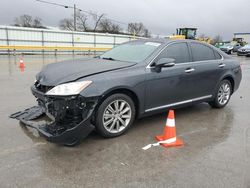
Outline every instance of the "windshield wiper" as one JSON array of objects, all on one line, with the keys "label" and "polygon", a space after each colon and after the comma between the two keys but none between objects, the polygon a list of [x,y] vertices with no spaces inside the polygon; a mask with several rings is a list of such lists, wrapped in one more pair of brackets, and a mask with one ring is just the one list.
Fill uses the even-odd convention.
[{"label": "windshield wiper", "polygon": [[115,61],[116,60],[111,57],[102,57],[102,59]]}]

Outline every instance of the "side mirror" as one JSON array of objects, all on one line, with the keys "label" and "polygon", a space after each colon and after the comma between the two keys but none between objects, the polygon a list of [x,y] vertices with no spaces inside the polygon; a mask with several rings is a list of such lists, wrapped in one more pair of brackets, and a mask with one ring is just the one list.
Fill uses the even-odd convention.
[{"label": "side mirror", "polygon": [[171,58],[162,58],[160,59],[156,62],[154,64],[156,72],[161,72],[161,69],[164,67],[173,67],[175,64],[175,59]]}]

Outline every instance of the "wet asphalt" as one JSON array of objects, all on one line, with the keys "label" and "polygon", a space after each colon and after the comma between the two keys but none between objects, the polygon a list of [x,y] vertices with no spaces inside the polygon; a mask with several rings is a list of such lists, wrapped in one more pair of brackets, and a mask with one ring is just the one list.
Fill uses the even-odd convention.
[{"label": "wet asphalt", "polygon": [[156,115],[138,120],[128,132],[120,137],[105,140],[94,132],[79,145],[73,148],[55,145],[39,137],[35,131],[25,129],[20,126],[18,121],[7,118],[10,114],[36,104],[29,88],[33,82],[36,74],[45,64],[66,59],[70,59],[74,57],[65,55],[57,56],[24,56],[25,70],[18,69],[19,56],[1,56],[0,59],[0,137],[0,188],[11,187],[100,187],[231,187],[235,188],[250,187],[250,58],[233,56],[242,63],[243,77],[239,90],[233,94],[229,103],[224,109],[213,109],[205,103],[180,109],[175,111],[177,132],[179,138],[183,140],[185,144],[183,147],[173,148],[154,147],[146,151],[140,149],[145,145],[155,142],[154,136],[162,132],[165,123],[166,113]]}]

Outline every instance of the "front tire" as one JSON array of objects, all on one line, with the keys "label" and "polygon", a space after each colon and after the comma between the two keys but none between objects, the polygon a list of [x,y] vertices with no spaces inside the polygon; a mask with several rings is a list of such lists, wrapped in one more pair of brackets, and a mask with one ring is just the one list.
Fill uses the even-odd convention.
[{"label": "front tire", "polygon": [[120,136],[122,134],[127,131],[134,121],[135,117],[135,106],[133,100],[128,96],[124,94],[113,94],[104,100],[99,107],[97,111],[95,125],[97,131],[101,136],[109,138]]},{"label": "front tire", "polygon": [[230,81],[228,80],[222,80],[219,85],[218,89],[216,91],[215,96],[213,101],[209,102],[210,106],[214,108],[222,108],[226,106],[230,99],[232,92],[232,85]]}]

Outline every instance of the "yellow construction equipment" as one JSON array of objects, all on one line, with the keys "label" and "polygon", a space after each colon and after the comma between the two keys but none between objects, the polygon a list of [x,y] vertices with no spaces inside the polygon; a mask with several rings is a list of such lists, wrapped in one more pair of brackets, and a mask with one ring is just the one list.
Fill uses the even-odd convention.
[{"label": "yellow construction equipment", "polygon": [[196,34],[197,28],[177,28],[176,31],[176,35],[171,36],[170,38],[179,39],[194,39],[196,38]]},{"label": "yellow construction equipment", "polygon": [[175,39],[189,39],[196,40],[207,43],[211,44],[212,43],[212,39],[208,37],[196,37],[197,32],[197,28],[177,28],[176,30],[176,34],[169,36],[166,38]]},{"label": "yellow construction equipment", "polygon": [[234,37],[232,43],[239,43],[241,46],[245,46],[247,44],[246,40],[245,42],[243,38],[238,38]]}]

